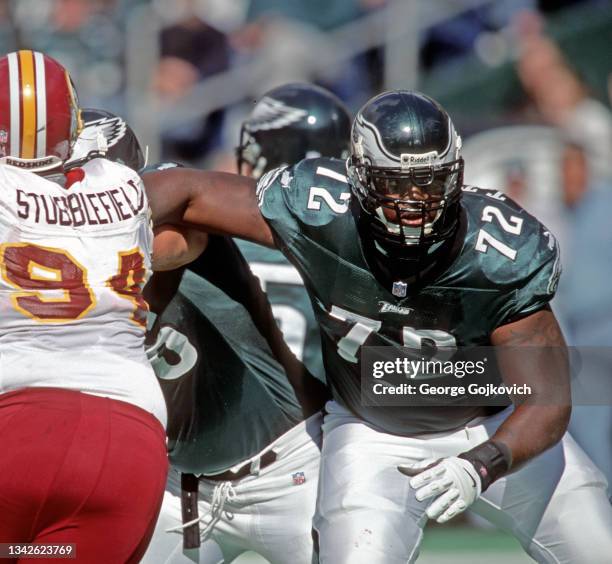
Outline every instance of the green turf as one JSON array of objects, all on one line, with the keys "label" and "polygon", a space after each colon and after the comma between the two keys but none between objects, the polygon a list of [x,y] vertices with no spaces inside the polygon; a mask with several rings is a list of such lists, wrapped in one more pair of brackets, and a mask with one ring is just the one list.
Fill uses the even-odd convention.
[{"label": "green turf", "polygon": [[[492,564],[528,564],[533,562],[523,551],[518,542],[512,537],[498,530],[477,528],[465,525],[458,526],[430,526],[426,529],[417,564]],[[241,556],[234,564],[267,564],[266,560],[252,553],[248,553]]]},{"label": "green turf", "polygon": [[470,551],[505,552],[522,552],[520,545],[513,537],[501,531],[494,529],[480,529],[472,527],[452,527],[428,527],[425,531],[424,539],[421,549],[421,553],[438,552]]}]

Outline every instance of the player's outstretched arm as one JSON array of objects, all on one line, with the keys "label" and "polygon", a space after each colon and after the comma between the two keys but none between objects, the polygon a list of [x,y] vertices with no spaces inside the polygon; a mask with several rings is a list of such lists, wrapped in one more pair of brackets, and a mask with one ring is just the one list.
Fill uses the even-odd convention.
[{"label": "player's outstretched arm", "polygon": [[185,168],[174,168],[165,170],[145,173],[142,177],[145,185],[155,225],[171,224],[180,227],[192,228],[211,233],[235,236],[271,247],[275,246],[272,232],[258,209],[254,179],[227,173],[204,171]]}]

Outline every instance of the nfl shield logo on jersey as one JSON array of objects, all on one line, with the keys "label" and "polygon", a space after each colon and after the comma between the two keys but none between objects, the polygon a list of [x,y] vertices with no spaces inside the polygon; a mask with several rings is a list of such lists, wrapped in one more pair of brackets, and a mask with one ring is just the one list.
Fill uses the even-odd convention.
[{"label": "nfl shield logo on jersey", "polygon": [[293,474],[292,473],[293,484],[295,485],[299,485],[304,484],[306,480],[304,472],[297,472]]},{"label": "nfl shield logo on jersey", "polygon": [[397,297],[405,297],[407,293],[407,284],[403,282],[399,281],[393,283],[392,290],[392,294]]}]

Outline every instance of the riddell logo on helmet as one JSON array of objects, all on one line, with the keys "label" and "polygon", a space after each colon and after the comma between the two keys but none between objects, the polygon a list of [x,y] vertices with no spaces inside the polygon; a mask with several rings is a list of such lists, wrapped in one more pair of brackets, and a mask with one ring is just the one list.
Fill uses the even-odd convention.
[{"label": "riddell logo on helmet", "polygon": [[402,166],[427,165],[432,164],[437,156],[437,152],[434,151],[429,153],[417,155],[404,153],[400,155],[401,163]]}]

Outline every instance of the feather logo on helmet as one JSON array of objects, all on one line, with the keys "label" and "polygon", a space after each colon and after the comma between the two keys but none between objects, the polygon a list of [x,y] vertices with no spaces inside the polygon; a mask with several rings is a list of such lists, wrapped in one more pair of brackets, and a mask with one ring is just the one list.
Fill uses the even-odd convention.
[{"label": "feather logo on helmet", "polygon": [[264,97],[255,108],[248,122],[248,130],[252,132],[263,130],[279,129],[300,121],[309,114],[306,110],[289,106],[283,102],[274,99],[270,97]]},{"label": "feather logo on helmet", "polygon": [[73,148],[72,154],[70,158],[65,164],[65,168],[72,168],[76,166],[80,166],[86,161],[96,157],[107,155],[110,148],[116,145],[126,136],[127,130],[127,123],[120,117],[111,115],[85,121],[84,126]]},{"label": "feather logo on helmet", "polygon": [[87,137],[86,133],[92,133],[92,136],[99,131],[101,131],[109,148],[115,145],[125,136],[127,129],[126,123],[120,116],[115,116],[113,117],[106,117],[84,123],[85,128],[82,134],[83,137]]}]

